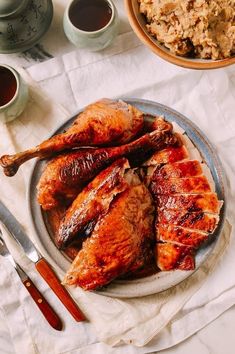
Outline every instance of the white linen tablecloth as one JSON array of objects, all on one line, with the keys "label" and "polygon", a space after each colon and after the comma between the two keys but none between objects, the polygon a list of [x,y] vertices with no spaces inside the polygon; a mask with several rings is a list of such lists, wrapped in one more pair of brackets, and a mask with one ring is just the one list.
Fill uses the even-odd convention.
[{"label": "white linen tablecloth", "polygon": [[[49,135],[53,130],[78,109],[90,102],[102,97],[135,97],[155,100],[178,110],[197,124],[214,144],[224,166],[228,182],[228,206],[227,217],[232,226],[235,221],[235,214],[233,209],[235,186],[233,177],[235,170],[235,126],[233,117],[235,98],[235,73],[234,68],[212,71],[192,71],[173,66],[158,58],[142,45],[132,32],[120,34],[111,47],[100,53],[93,53],[77,50],[29,67],[22,73],[31,86],[29,104],[20,118],[6,126],[1,126],[0,154],[7,153],[31,146]],[[206,263],[188,280],[171,290],[160,294],[139,299],[123,300],[111,299],[76,289],[72,293],[91,322],[76,324],[47,286],[34,271],[32,266],[12,243],[7,239],[12,252],[64,320],[64,330],[60,333],[48,327],[7,261],[0,259],[0,314],[10,334],[16,352],[29,353],[146,353],[172,346],[191,335],[210,322],[235,303],[235,283],[233,250],[235,241],[229,223],[225,223],[225,230],[213,253]],[[20,171],[18,175],[10,179],[0,174],[1,184],[1,198],[14,213],[33,239],[33,231],[30,226],[25,196],[25,190],[31,164],[29,161]]]}]

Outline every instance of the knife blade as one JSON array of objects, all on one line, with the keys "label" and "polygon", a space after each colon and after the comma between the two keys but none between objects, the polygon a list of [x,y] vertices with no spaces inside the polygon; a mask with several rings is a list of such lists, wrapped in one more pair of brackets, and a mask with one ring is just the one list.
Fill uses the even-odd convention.
[{"label": "knife blade", "polygon": [[23,230],[20,224],[11,212],[7,209],[5,205],[0,201],[0,220],[15,240],[22,248],[29,259],[34,263],[37,270],[63,304],[74,318],[77,322],[86,320],[84,315],[79,308],[66,289],[61,283],[58,277],[55,272],[50,265],[40,253],[36,248],[33,243],[27,235]]},{"label": "knife blade", "polygon": [[15,260],[11,254],[2,236],[2,232],[0,228],[0,255],[8,259],[11,263],[15,269],[20,278],[22,283],[25,287],[34,301],[37,306],[49,324],[56,330],[61,331],[63,326],[61,321],[57,314],[37,288],[30,278]]}]

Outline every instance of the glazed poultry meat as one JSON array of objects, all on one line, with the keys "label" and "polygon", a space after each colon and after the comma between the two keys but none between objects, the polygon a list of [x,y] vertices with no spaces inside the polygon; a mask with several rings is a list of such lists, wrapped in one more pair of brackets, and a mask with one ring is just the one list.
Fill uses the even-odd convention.
[{"label": "glazed poultry meat", "polygon": [[194,254],[195,256],[195,249],[191,247],[180,245],[173,243],[157,243],[156,248],[156,253],[158,261],[157,262],[159,269],[166,271],[169,271],[175,269],[186,270],[190,270],[194,269],[195,265]]},{"label": "glazed poultry meat", "polygon": [[154,154],[145,164],[148,168],[145,180],[148,185],[154,199],[156,208],[155,230],[156,238],[156,258],[157,264],[160,270],[170,270],[174,269],[191,270],[195,268],[195,254],[197,249],[208,240],[210,234],[213,234],[219,221],[219,213],[222,203],[214,192],[210,180],[204,175],[204,171],[206,172],[205,166],[197,160],[193,160],[190,155],[195,155],[195,147],[192,154],[184,145],[178,148],[170,147]]},{"label": "glazed poultry meat", "polygon": [[5,155],[0,158],[0,163],[3,168],[6,176],[14,176],[21,164],[35,157],[46,158],[51,156],[56,153],[76,147],[81,146],[96,146],[119,145],[127,143],[139,133],[143,127],[143,113],[136,108],[122,101],[115,101],[108,99],[103,99],[87,106],[85,110],[79,114],[70,128],[65,133],[56,135],[37,146],[29,150],[12,155]]},{"label": "glazed poultry meat", "polygon": [[165,208],[169,210],[187,210],[190,212],[198,212],[202,211],[206,213],[219,214],[220,209],[221,207],[221,203],[218,199],[216,193],[209,193],[203,194],[178,194],[166,195],[162,194],[157,196],[158,207],[161,209]]},{"label": "glazed poultry meat", "polygon": [[110,166],[98,174],[79,194],[67,211],[60,225],[56,238],[56,242],[59,248],[63,248],[73,241],[73,239],[85,233],[90,233],[94,228],[99,218],[104,216],[107,212],[109,210],[110,204],[116,195],[124,191],[127,187],[127,182],[124,176],[126,170],[130,167],[127,159],[123,158],[116,161]]},{"label": "glazed poultry meat", "polygon": [[86,290],[96,290],[118,278],[146,276],[149,271],[191,270],[195,269],[195,257],[197,250],[213,236],[219,222],[219,215],[222,204],[215,191],[211,174],[198,151],[185,135],[174,133],[175,123],[169,123],[162,117],[153,117],[122,101],[103,99],[87,106],[83,112],[79,114],[71,126],[63,133],[56,135],[33,148],[15,155],[5,155],[0,158],[0,163],[7,176],[14,176],[21,164],[34,157],[51,158],[46,164],[37,186],[37,198],[47,221],[57,247],[65,252],[73,261],[63,280],[63,284],[79,286]]},{"label": "glazed poultry meat", "polygon": [[[118,277],[141,273],[148,265],[155,262],[160,271],[169,271],[174,269],[191,270],[195,269],[195,256],[197,251],[213,234],[219,222],[219,214],[222,203],[215,193],[211,177],[198,151],[186,137],[173,134],[171,124],[167,124],[162,118],[157,118],[151,126],[154,131],[146,134],[131,143],[116,147],[78,150],[68,154],[59,156],[50,162],[42,175],[38,188],[39,201],[44,209],[58,205],[62,199],[73,200],[60,223],[56,237],[57,246],[63,250],[80,238],[84,241],[64,279],[64,284],[81,286],[84,290],[92,290],[100,288]],[[64,190],[61,185],[57,187],[50,175],[52,170],[56,171],[55,180],[68,185]],[[57,191],[64,193],[62,198],[58,197]],[[82,161],[86,167],[83,174]],[[50,197],[55,198],[50,206]],[[83,185],[93,179],[87,186]],[[54,167],[58,163],[58,170]]]},{"label": "glazed poultry meat", "polygon": [[48,163],[41,177],[37,187],[38,193],[38,201],[44,210],[48,210],[68,201],[72,201],[87,183],[93,179],[101,170],[109,165],[114,161],[121,157],[128,157],[130,161],[136,161],[145,158],[152,152],[171,145],[180,145],[180,141],[177,136],[172,134],[172,126],[166,122],[164,125],[162,119],[158,119],[158,129],[144,135],[130,143],[121,146],[101,148],[96,149],[86,148],[75,150],[71,152],[60,155]]},{"label": "glazed poultry meat", "polygon": [[186,228],[190,228],[192,225],[195,230],[203,231],[209,233],[214,232],[218,222],[218,216],[212,214],[206,213],[203,211],[193,212],[186,210],[180,210],[160,209],[159,207],[158,216],[158,221],[160,225],[164,225],[168,224],[175,225],[179,225]]},{"label": "glazed poultry meat", "polygon": [[146,259],[152,251],[154,238],[153,231],[154,205],[151,196],[147,188],[131,170],[131,174],[126,179],[126,189],[120,193],[113,199],[109,205],[109,209],[104,216],[99,218],[91,235],[83,244],[82,248],[78,253],[63,281],[64,284],[71,285],[78,285],[87,290],[94,290],[110,282],[117,277],[123,274],[137,270],[145,265]]}]

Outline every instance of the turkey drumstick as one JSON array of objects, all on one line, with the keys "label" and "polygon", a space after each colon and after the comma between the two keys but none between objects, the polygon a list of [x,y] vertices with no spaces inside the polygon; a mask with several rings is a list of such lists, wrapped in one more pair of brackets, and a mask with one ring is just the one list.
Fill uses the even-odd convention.
[{"label": "turkey drumstick", "polygon": [[98,174],[101,170],[109,165],[116,160],[122,157],[128,157],[132,161],[138,159],[141,155],[145,155],[170,145],[179,145],[180,143],[177,136],[172,134],[171,131],[155,131],[147,134],[128,144],[120,146],[95,149],[89,148],[78,149],[71,152],[59,156],[50,161],[42,174],[37,187],[38,191],[38,200],[43,209],[48,210],[53,208],[65,202],[74,200],[83,187]]},{"label": "turkey drumstick", "polygon": [[14,176],[21,164],[34,157],[45,158],[49,157],[54,154],[64,150],[80,146],[120,145],[128,142],[140,132],[143,126],[143,113],[134,107],[122,101],[113,101],[108,99],[104,99],[91,104],[80,114],[78,116],[70,128],[65,133],[56,135],[33,148],[14,155],[5,155],[0,158],[0,164],[4,169],[4,173],[8,176]]}]

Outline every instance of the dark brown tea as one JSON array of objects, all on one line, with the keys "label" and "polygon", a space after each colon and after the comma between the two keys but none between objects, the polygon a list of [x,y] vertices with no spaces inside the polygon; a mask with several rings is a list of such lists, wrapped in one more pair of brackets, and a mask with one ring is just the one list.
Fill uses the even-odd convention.
[{"label": "dark brown tea", "polygon": [[84,31],[91,32],[99,30],[106,26],[109,22],[112,16],[112,10],[109,5],[109,3],[105,0],[76,0],[71,6],[69,10],[69,17],[73,25],[79,29]]},{"label": "dark brown tea", "polygon": [[10,102],[11,100],[14,96],[16,92],[17,86],[16,78],[15,77],[12,72],[8,69],[0,66],[0,106],[3,106]]}]

